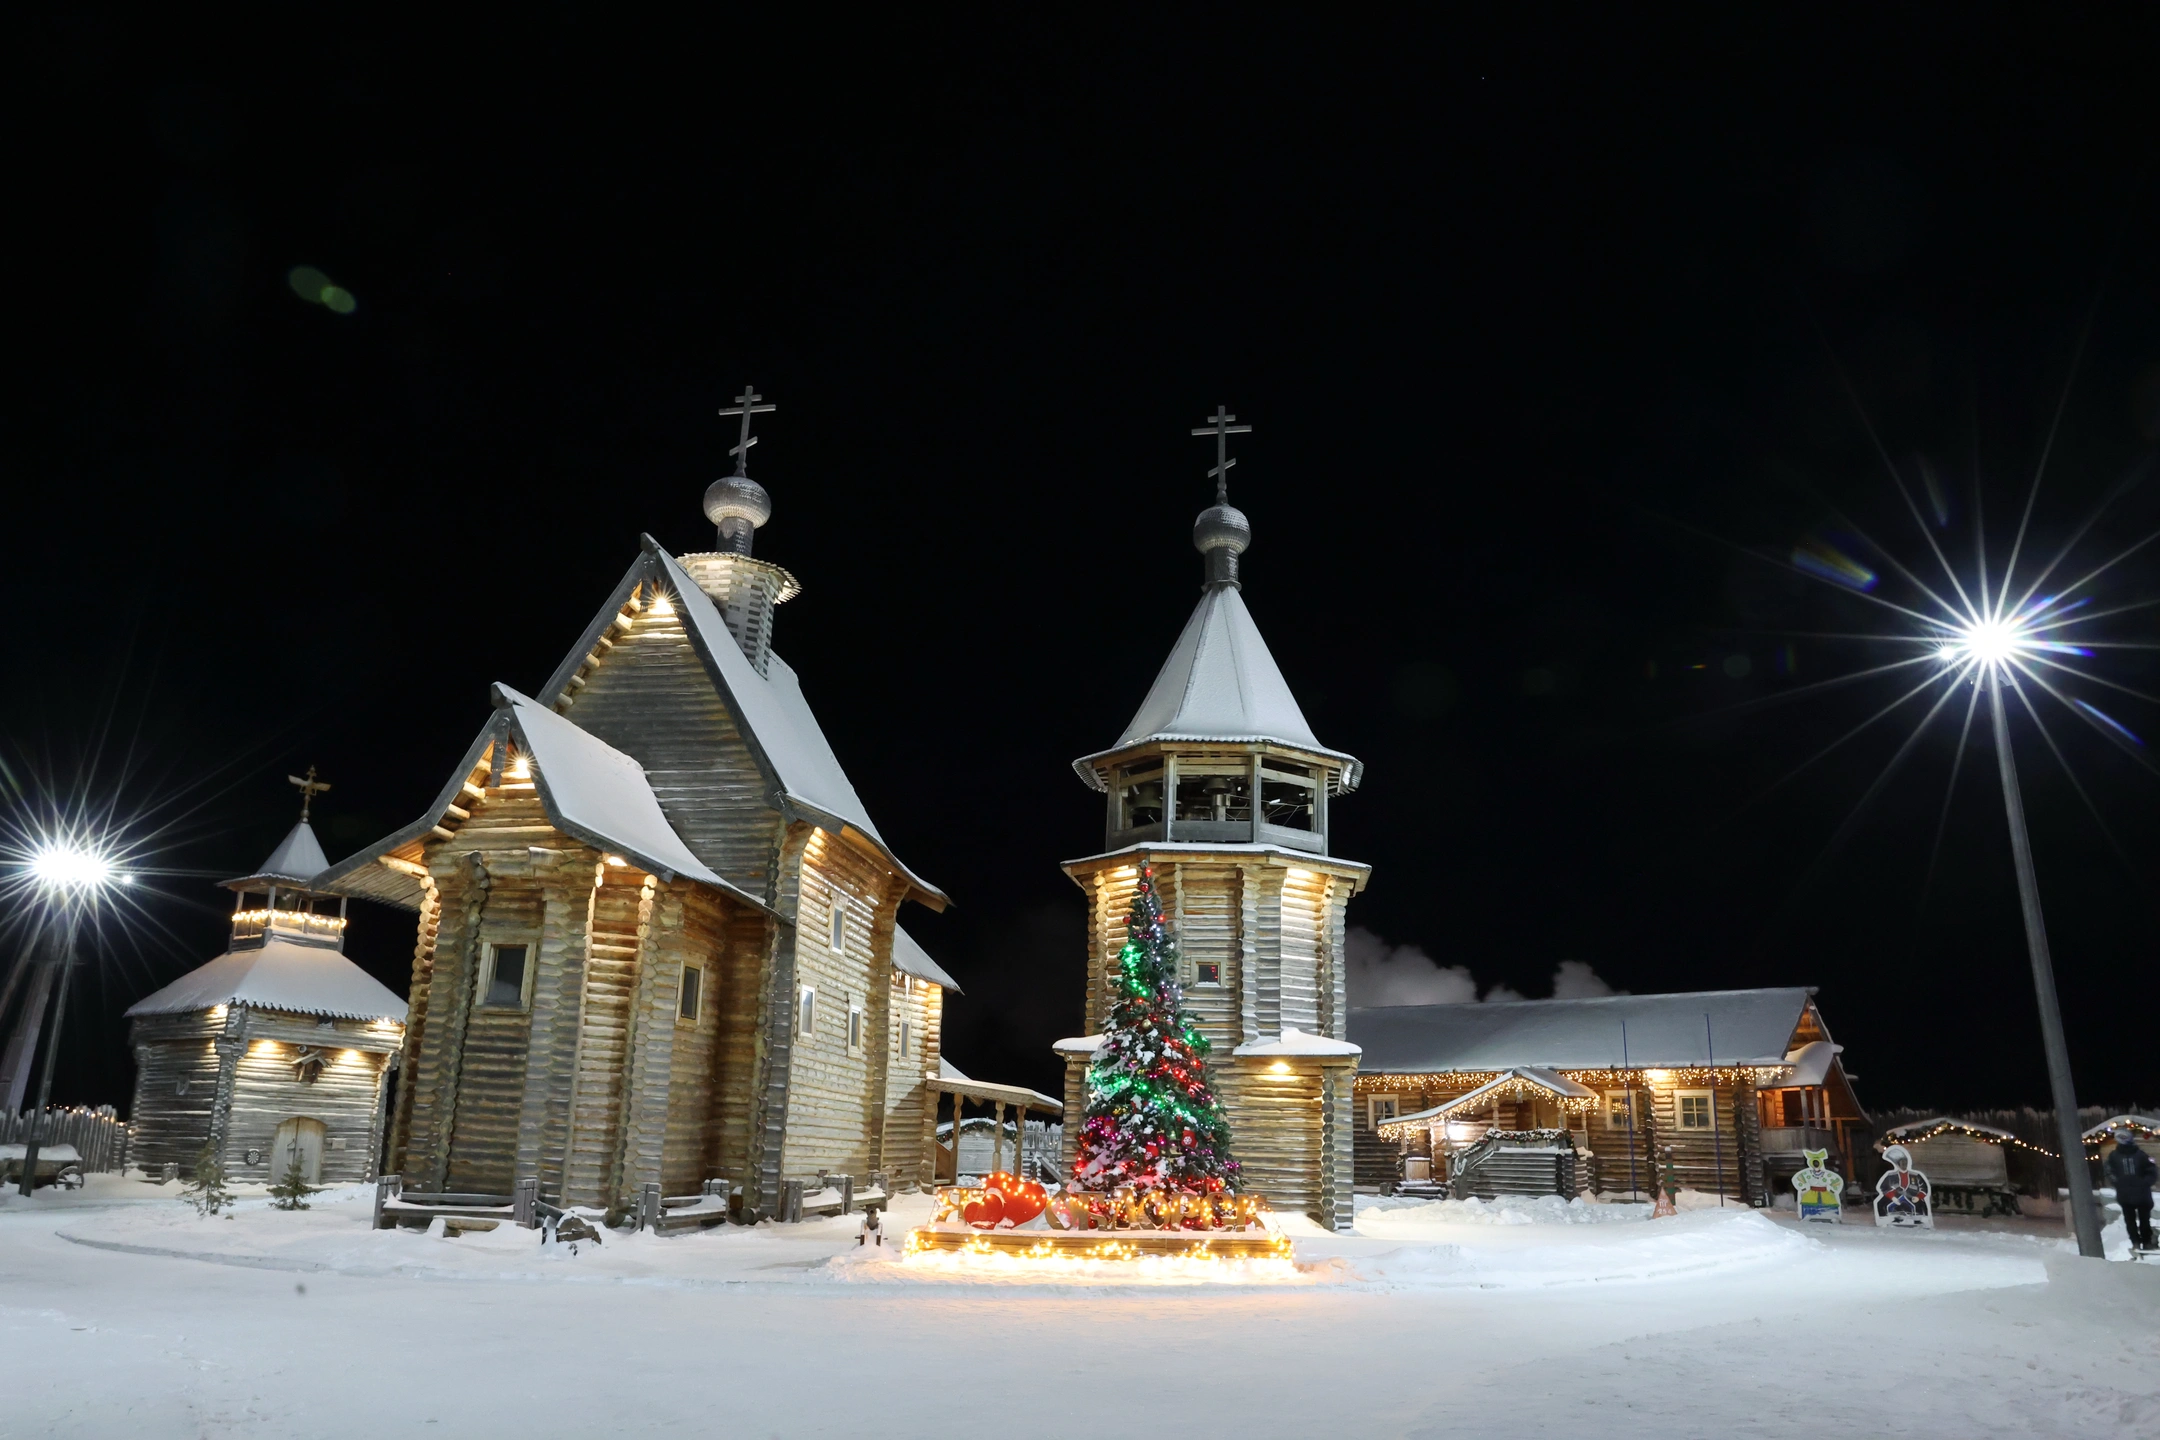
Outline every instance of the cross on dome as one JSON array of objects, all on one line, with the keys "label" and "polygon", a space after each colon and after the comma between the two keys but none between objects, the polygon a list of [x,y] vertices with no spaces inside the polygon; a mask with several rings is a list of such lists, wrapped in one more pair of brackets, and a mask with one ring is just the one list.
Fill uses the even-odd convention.
[{"label": "cross on dome", "polygon": [[316,795],[327,791],[333,787],[330,783],[317,780],[317,769],[311,765],[307,771],[305,777],[288,775],[288,782],[299,789],[303,796],[302,823],[308,820],[312,800]]},{"label": "cross on dome", "polygon": [[1253,427],[1249,424],[1235,424],[1236,416],[1228,412],[1226,406],[1219,404],[1214,414],[1210,416],[1208,425],[1191,429],[1193,437],[1215,436],[1217,444],[1217,465],[1207,473],[1216,481],[1216,504],[1227,504],[1227,474],[1236,461],[1227,455],[1227,436],[1234,434],[1250,433]]},{"label": "cross on dome", "polygon": [[737,458],[736,476],[747,476],[747,452],[757,441],[751,433],[753,415],[775,412],[776,404],[760,403],[764,399],[747,383],[744,392],[734,397],[736,404],[718,411],[721,416],[741,416],[741,424],[738,444],[727,452]]}]

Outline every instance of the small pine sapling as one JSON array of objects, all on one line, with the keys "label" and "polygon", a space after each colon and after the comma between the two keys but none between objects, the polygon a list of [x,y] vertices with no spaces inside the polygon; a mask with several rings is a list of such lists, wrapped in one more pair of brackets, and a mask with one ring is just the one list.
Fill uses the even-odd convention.
[{"label": "small pine sapling", "polygon": [[306,1183],[299,1158],[296,1154],[291,1160],[281,1180],[270,1188],[274,1208],[285,1210],[304,1210],[310,1208],[306,1200],[317,1188]]},{"label": "small pine sapling", "polygon": [[230,1206],[234,1197],[226,1186],[225,1172],[214,1145],[206,1144],[195,1158],[191,1180],[183,1189],[184,1198],[203,1216],[216,1215]]}]

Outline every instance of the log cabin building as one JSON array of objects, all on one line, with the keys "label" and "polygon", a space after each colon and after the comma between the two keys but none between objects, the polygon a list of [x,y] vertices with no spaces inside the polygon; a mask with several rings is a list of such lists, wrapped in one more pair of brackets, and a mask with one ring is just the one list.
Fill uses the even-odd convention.
[{"label": "log cabin building", "polygon": [[137,1075],[131,1111],[130,1164],[155,1173],[170,1163],[189,1176],[205,1144],[213,1148],[229,1180],[268,1184],[281,1180],[296,1159],[308,1184],[360,1182],[376,1173],[389,1073],[403,1045],[407,1004],[344,956],[345,903],[312,884],[327,862],[303,809],[303,817],[255,874],[223,883],[236,895],[227,952],[132,1005],[126,1012]]},{"label": "log cabin building", "polygon": [[897,1185],[925,1179],[935,1116],[926,1081],[939,1071],[943,993],[954,985],[898,927],[898,910],[909,901],[942,910],[947,897],[901,862],[872,822],[772,640],[774,609],[800,590],[791,573],[751,552],[772,503],[740,465],[704,499],[720,548],[676,557],[650,538],[537,697],[496,685],[493,712],[421,817],[328,871],[321,885],[416,913],[410,1025],[386,1163],[411,1190],[504,1193],[530,1175],[549,1204],[623,1208],[650,1182],[675,1195],[723,1178],[771,1214],[785,1180],[812,1174],[886,1172]]},{"label": "log cabin building", "polygon": [[1828,1149],[1844,1174],[1852,1175],[1856,1133],[1868,1124],[1809,987],[1422,1006],[1363,1007],[1350,1011],[1349,1037],[1363,1048],[1355,1131],[1357,1182],[1368,1189],[1445,1184],[1456,1198],[1504,1193],[1649,1194],[1669,1145],[1682,1187],[1767,1205],[1810,1149]]},{"label": "log cabin building", "polygon": [[[1178,938],[1185,1007],[1211,1045],[1215,1088],[1228,1120],[1242,1188],[1332,1228],[1347,1228],[1352,1218],[1352,1092],[1359,1051],[1348,1039],[1343,943],[1346,903],[1365,886],[1371,867],[1329,853],[1330,801],[1359,784],[1360,761],[1317,740],[1243,600],[1238,563],[1253,533],[1245,515],[1228,504],[1219,463],[1216,504],[1200,514],[1192,533],[1205,562],[1201,597],[1138,711],[1112,746],[1073,762],[1082,780],[1106,798],[1102,850],[1062,866],[1089,899],[1085,1034],[1056,1044],[1066,1069],[1063,1169],[1070,1174],[1086,1101],[1086,1071],[1115,998],[1125,927],[1141,868],[1152,865],[1165,912]],[[1234,417],[1218,414],[1214,436]]]}]

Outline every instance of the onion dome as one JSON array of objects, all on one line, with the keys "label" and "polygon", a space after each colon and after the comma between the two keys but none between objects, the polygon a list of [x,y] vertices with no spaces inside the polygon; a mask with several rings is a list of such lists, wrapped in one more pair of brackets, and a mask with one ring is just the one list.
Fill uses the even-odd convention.
[{"label": "onion dome", "polygon": [[742,473],[717,480],[706,491],[703,503],[704,514],[718,528],[721,549],[747,555],[751,553],[753,532],[771,519],[772,505],[769,493],[759,484]]},{"label": "onion dome", "polygon": [[1252,536],[1249,522],[1243,513],[1226,503],[1219,503],[1201,512],[1194,525],[1193,544],[1205,559],[1207,584],[1238,585],[1238,556],[1250,546]]}]

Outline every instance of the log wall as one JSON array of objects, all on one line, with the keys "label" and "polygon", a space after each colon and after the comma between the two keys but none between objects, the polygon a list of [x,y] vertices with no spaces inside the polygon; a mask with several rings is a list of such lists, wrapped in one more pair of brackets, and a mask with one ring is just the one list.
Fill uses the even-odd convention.
[{"label": "log wall", "polygon": [[[804,846],[796,917],[795,988],[815,986],[814,1031],[794,1033],[783,1168],[794,1178],[821,1170],[866,1175],[873,1167],[873,1079],[882,1079],[886,1067],[875,1034],[889,1004],[891,931],[899,896],[889,871],[840,838],[820,830]],[[849,1008],[863,1012],[858,1045],[848,1046]],[[837,910],[844,934],[839,949],[832,945],[832,922]]]}]

